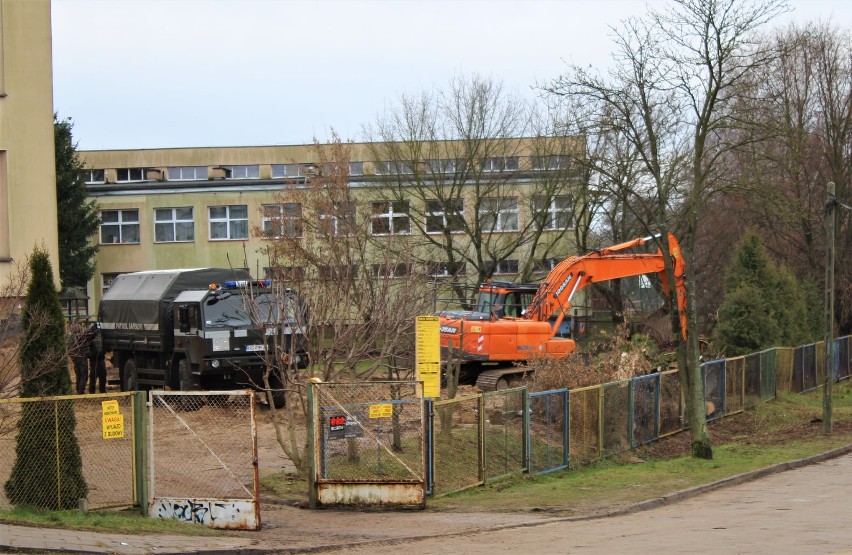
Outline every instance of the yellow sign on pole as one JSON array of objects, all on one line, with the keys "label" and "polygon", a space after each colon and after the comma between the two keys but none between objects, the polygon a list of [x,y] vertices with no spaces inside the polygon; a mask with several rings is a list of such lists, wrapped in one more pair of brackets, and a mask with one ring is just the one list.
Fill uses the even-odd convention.
[{"label": "yellow sign on pole", "polygon": [[440,398],[440,344],[439,321],[438,316],[418,316],[416,322],[416,363],[417,379],[423,382],[423,396],[427,398]]},{"label": "yellow sign on pole", "polygon": [[120,414],[118,400],[102,401],[102,435],[103,439],[124,438],[124,428],[123,415]]}]

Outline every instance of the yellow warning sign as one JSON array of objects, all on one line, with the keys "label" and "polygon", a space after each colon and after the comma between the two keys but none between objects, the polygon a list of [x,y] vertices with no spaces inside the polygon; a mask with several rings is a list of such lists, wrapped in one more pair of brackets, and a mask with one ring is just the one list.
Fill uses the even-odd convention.
[{"label": "yellow warning sign", "polygon": [[124,428],[123,415],[119,414],[102,415],[102,427],[103,439],[122,438],[124,437]]},{"label": "yellow warning sign", "polygon": [[105,416],[115,414],[119,414],[119,405],[117,400],[102,401],[102,414]]},{"label": "yellow warning sign", "polygon": [[393,404],[376,404],[370,406],[369,418],[388,418],[392,417],[393,413]]},{"label": "yellow warning sign", "polygon": [[423,382],[423,396],[427,398],[440,398],[440,343],[439,320],[437,316],[418,316],[416,322],[416,363],[417,379]]}]

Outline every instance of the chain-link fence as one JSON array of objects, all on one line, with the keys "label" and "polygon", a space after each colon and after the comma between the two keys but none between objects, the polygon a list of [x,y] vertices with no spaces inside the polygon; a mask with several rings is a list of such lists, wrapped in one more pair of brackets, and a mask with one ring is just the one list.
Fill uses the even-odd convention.
[{"label": "chain-link fence", "polygon": [[148,512],[151,516],[176,519],[226,528],[256,528],[260,526],[257,463],[257,444],[254,396],[250,391],[190,392],[151,391],[149,402],[149,489],[150,501]]},{"label": "chain-link fence", "polygon": [[740,412],[745,408],[745,357],[734,357],[736,358],[725,359],[725,414],[730,415]]},{"label": "chain-link fence", "polygon": [[606,456],[625,451],[631,447],[631,426],[630,422],[631,414],[630,396],[631,390],[631,381],[626,381],[608,383],[602,386],[603,392],[603,449]]},{"label": "chain-link fence", "polygon": [[759,398],[761,402],[766,402],[776,397],[777,383],[777,372],[778,350],[774,348],[765,350],[760,353],[760,391]]},{"label": "chain-link fence", "polygon": [[680,377],[677,370],[671,370],[660,373],[660,424],[659,433],[660,437],[672,434],[681,431],[684,427],[684,403],[681,385]]},{"label": "chain-link fence", "polygon": [[575,467],[599,459],[602,454],[602,436],[601,432],[602,412],[602,386],[593,386],[591,387],[569,390],[569,463]]},{"label": "chain-link fence", "polygon": [[631,446],[636,447],[649,443],[659,437],[659,374],[652,374],[630,380],[630,390],[632,413],[632,425]]},{"label": "chain-link fence", "polygon": [[317,477],[323,480],[370,480],[375,481],[424,480],[424,448],[422,403],[414,382],[364,382],[360,383],[324,383],[315,387],[316,401],[319,411],[315,416],[316,430],[320,443]]},{"label": "chain-link fence", "polygon": [[24,398],[0,400],[0,486],[0,509],[7,510],[20,504],[42,509],[61,509],[78,508],[81,499],[87,499],[89,508],[95,509],[133,505],[137,500],[134,443],[134,405],[131,392],[93,395],[43,398]]},{"label": "chain-link fence", "polygon": [[568,406],[569,398],[567,389],[561,389],[543,392],[529,393],[530,410],[528,439],[530,463],[529,470],[532,473],[544,473],[562,469],[568,467]]},{"label": "chain-link fence", "polygon": [[485,409],[482,395],[475,395],[433,402],[430,441],[433,464],[433,476],[432,493],[439,495],[461,490],[484,483],[484,465],[482,449],[482,431],[480,415]]},{"label": "chain-link fence", "polygon": [[493,479],[527,470],[525,434],[528,415],[527,393],[525,387],[484,393],[483,398],[485,413],[483,441],[485,476],[486,480]]},{"label": "chain-link fence", "polygon": [[725,404],[726,382],[725,376],[726,370],[726,364],[725,360],[718,360],[705,363],[701,366],[704,389],[705,403],[705,414],[708,422],[721,418],[725,413]]},{"label": "chain-link fence", "polygon": [[850,363],[849,340],[849,336],[836,339],[835,342],[835,352],[836,380],[848,379],[850,375]]}]

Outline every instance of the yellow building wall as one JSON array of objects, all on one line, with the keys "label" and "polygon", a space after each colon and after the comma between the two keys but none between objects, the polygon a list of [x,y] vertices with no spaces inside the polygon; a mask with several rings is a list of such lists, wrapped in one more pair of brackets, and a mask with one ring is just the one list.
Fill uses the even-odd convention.
[{"label": "yellow building wall", "polygon": [[36,246],[43,246],[49,253],[57,286],[59,285],[57,220],[52,85],[52,52],[50,8],[50,0],[0,0],[0,118],[0,279],[4,284],[14,270],[14,263],[23,262]]}]

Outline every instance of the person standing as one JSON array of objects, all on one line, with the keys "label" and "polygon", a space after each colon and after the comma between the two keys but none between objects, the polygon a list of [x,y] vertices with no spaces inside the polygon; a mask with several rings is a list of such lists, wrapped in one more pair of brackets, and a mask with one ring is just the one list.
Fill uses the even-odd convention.
[{"label": "person standing", "polygon": [[97,384],[99,393],[106,393],[107,372],[105,364],[105,354],[102,348],[102,343],[96,321],[92,322],[88,327],[86,331],[86,344],[88,356],[89,376],[89,393],[95,393]]},{"label": "person standing", "polygon": [[75,320],[70,322],[68,332],[68,346],[75,373],[75,392],[79,395],[85,394],[86,384],[88,380],[89,350],[86,340],[87,328],[84,322]]}]

